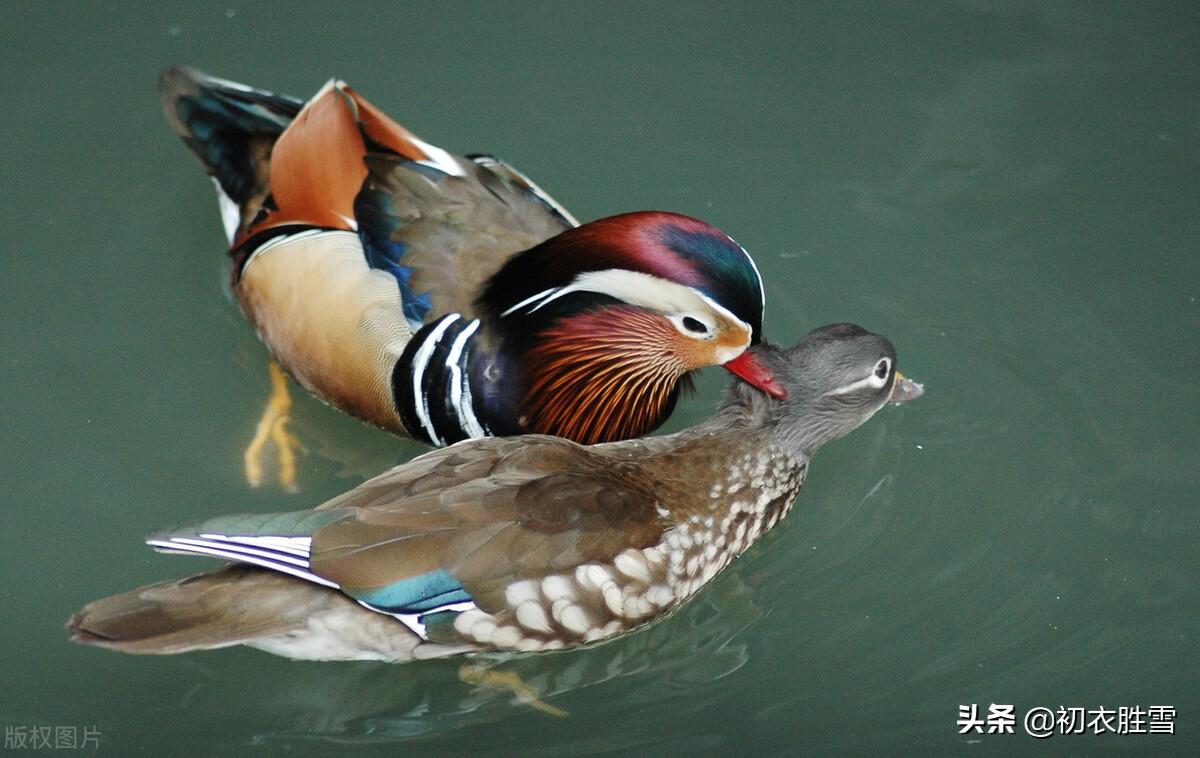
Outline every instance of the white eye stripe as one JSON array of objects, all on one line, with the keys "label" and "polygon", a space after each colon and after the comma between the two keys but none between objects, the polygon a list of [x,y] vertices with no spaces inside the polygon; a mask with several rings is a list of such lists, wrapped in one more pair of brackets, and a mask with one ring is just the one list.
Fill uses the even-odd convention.
[{"label": "white eye stripe", "polygon": [[[866,388],[878,390],[886,385],[892,374],[892,365],[889,359],[883,358],[873,366],[870,374],[866,377],[823,394],[828,395],[843,395]],[[876,372],[881,365],[886,367],[883,377],[879,377]]]},{"label": "white eye stripe", "polygon": [[873,373],[872,375],[835,389],[825,393],[827,395],[839,395],[846,394],[868,387],[874,387],[872,383],[875,379]]},{"label": "white eye stripe", "polygon": [[715,301],[703,293],[691,288],[687,288],[706,303],[715,311],[729,320],[744,327],[747,332],[752,332],[750,325],[743,321],[726,308]]},{"label": "white eye stripe", "polygon": [[570,284],[541,291],[518,302],[501,313],[502,318],[527,307],[530,314],[553,301],[573,292],[592,292],[608,295],[627,303],[665,314],[673,320],[683,333],[696,338],[697,333],[685,331],[680,321],[688,315],[700,321],[713,333],[716,329],[716,321],[703,311],[707,308],[716,317],[739,325],[749,332],[751,326],[708,296],[694,288],[648,274],[622,269],[581,272]]}]

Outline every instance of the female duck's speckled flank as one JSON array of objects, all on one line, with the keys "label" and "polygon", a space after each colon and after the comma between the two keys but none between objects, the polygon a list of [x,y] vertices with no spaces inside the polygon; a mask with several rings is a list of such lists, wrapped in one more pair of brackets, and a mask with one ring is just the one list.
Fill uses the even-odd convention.
[{"label": "female duck's speckled flank", "polygon": [[522,173],[492,156],[460,157],[423,141],[341,82],[332,81],[306,102],[175,67],[162,74],[161,91],[167,118],[214,179],[230,247],[234,291],[245,313],[276,358],[302,385],[329,403],[378,426],[438,445],[489,435],[547,433],[589,443],[635,437],[653,430],[668,417],[690,370],[720,364],[767,391],[779,391],[768,373],[743,351],[760,338],[763,304],[762,282],[750,256],[725,233],[697,219],[666,212],[632,213],[581,224]]},{"label": "female duck's speckled flank", "polygon": [[920,388],[896,373],[896,355],[889,340],[843,323],[815,330],[790,350],[761,345],[750,350],[787,391],[778,399],[737,381],[712,419],[674,435],[589,446],[544,435],[473,440],[418,457],[309,512],[224,517],[151,535],[147,542],[161,550],[224,557],[238,564],[182,580],[160,583],[94,602],[72,617],[67,626],[76,641],[136,653],[170,653],[243,644],[294,658],[409,660],[477,650],[548,650],[599,640],[633,629],[683,603],[788,512],[805,478],[811,456],[820,446],[857,428],[887,402],[919,396]]}]

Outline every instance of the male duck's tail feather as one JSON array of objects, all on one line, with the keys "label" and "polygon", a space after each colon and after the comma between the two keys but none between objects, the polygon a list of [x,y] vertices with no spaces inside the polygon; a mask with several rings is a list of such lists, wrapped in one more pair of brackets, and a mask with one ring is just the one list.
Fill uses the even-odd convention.
[{"label": "male duck's tail feather", "polygon": [[177,65],[161,72],[159,90],[167,119],[217,182],[224,194],[240,207],[263,192],[266,178],[262,169],[274,142],[304,106],[303,100],[256,89],[214,77],[184,66]]}]

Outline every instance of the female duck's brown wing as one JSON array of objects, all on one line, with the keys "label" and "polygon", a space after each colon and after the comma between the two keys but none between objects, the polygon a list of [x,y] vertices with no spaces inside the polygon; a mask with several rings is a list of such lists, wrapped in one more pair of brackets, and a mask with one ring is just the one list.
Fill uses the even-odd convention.
[{"label": "female duck's brown wing", "polygon": [[[515,583],[573,569],[592,560],[609,566],[624,549],[657,542],[661,533],[648,483],[598,462],[596,453],[550,437],[525,441],[488,439],[434,452],[371,481],[319,509],[293,513],[228,516],[150,536],[149,541],[164,551],[209,555],[252,565],[233,565],[186,579],[155,584],[91,603],[67,622],[74,640],[140,653],[170,653],[245,643],[293,657],[405,659],[422,655],[418,649],[425,639],[435,643],[426,654],[441,655],[480,643],[478,627],[468,636],[457,636],[425,614],[474,608],[476,617],[512,606],[506,591]],[[557,609],[572,626],[582,610]],[[334,623],[338,633],[321,630],[324,622]],[[401,620],[363,610],[360,603]],[[555,618],[555,609],[547,607],[546,618]]]},{"label": "female duck's brown wing", "polygon": [[314,530],[309,561],[313,572],[335,583],[351,596],[374,603],[384,597],[404,595],[414,578],[446,574],[482,609],[503,608],[505,587],[524,579],[537,579],[591,562],[610,564],[623,549],[648,547],[657,543],[666,527],[656,510],[656,484],[636,469],[585,447],[553,437],[525,437],[518,440],[485,439],[434,452],[371,481],[327,505],[348,515]]}]

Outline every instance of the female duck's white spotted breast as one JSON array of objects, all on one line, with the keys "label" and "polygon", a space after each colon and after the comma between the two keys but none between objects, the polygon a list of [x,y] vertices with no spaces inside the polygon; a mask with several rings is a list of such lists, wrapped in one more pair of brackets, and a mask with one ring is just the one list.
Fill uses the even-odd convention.
[{"label": "female duck's white spotted breast", "polygon": [[[617,555],[612,564],[587,563],[570,572],[515,582],[505,590],[505,609],[494,614],[475,608],[456,617],[455,630],[466,640],[483,646],[526,651],[557,649],[568,645],[600,640],[629,630],[663,613],[694,594],[788,512],[803,482],[807,464],[797,464],[789,457],[765,453],[757,461],[748,457],[731,469],[723,480],[712,486],[711,511],[691,514],[665,532],[659,544],[644,549],[628,548]],[[748,486],[743,497],[730,494],[743,491]]]},{"label": "female duck's white spotted breast", "polygon": [[493,614],[477,609],[462,613],[455,619],[455,630],[465,638],[482,645],[507,649],[530,650],[556,649],[568,644],[594,641],[629,629],[664,610],[676,600],[677,594],[669,587],[665,558],[658,546],[642,550],[630,548],[619,554],[612,565],[589,563],[577,567],[574,572],[514,582],[505,591],[505,611]]}]

